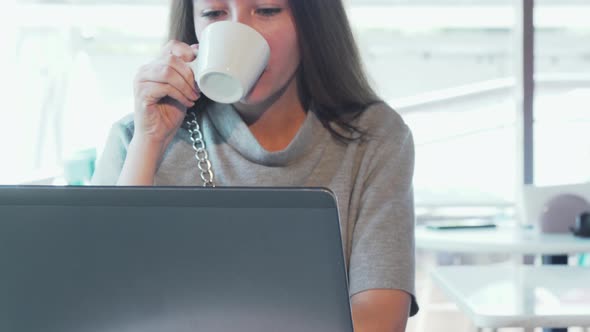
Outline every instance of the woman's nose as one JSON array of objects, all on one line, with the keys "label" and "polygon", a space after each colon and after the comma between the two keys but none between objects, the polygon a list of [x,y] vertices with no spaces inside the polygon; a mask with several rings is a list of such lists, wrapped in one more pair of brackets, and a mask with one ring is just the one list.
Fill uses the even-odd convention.
[{"label": "woman's nose", "polygon": [[236,22],[251,26],[252,28],[252,22],[250,13],[246,10],[239,10],[234,12],[231,18],[232,22]]}]

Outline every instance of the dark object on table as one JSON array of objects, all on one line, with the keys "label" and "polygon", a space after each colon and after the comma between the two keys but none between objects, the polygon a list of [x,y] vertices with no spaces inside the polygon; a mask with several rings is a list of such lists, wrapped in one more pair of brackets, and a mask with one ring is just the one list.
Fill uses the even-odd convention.
[{"label": "dark object on table", "polygon": [[440,230],[463,229],[493,228],[497,226],[494,222],[484,219],[460,219],[458,220],[434,221],[426,222],[425,225],[427,229]]},{"label": "dark object on table", "polygon": [[575,227],[570,227],[570,229],[574,235],[579,237],[590,238],[590,212],[586,212],[582,213],[577,217]]}]

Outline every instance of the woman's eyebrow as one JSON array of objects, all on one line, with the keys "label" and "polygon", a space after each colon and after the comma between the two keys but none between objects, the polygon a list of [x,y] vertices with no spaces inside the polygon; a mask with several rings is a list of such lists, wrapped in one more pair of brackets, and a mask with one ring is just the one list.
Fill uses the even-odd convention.
[{"label": "woman's eyebrow", "polygon": [[195,8],[199,8],[212,5],[220,5],[225,4],[229,1],[225,0],[194,0],[193,3],[193,7]]},{"label": "woman's eyebrow", "polygon": [[195,5],[204,4],[213,4],[223,2],[227,2],[224,0],[193,0],[193,4]]}]

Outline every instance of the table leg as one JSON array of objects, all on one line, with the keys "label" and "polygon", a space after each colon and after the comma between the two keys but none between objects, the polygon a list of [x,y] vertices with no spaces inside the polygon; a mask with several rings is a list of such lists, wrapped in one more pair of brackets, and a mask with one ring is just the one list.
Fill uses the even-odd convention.
[{"label": "table leg", "polygon": [[416,329],[415,327],[416,332],[425,332],[425,327],[426,321],[428,317],[428,306],[432,300],[432,295],[434,291],[433,288],[433,282],[428,271],[427,276],[425,282],[424,280],[423,294],[426,294],[422,297],[429,303],[422,303],[421,314],[417,316]]},{"label": "table leg", "polygon": [[[522,313],[527,314],[534,314],[535,301],[534,288],[531,287],[527,281],[525,272],[520,268],[517,265],[514,269],[514,278],[516,287],[520,290],[520,294],[517,293],[516,299],[517,303],[516,304],[519,308]],[[523,330],[526,332],[534,332],[534,328],[524,328]]]},{"label": "table leg", "polygon": [[423,285],[421,300],[426,302],[422,303],[421,314],[416,316],[417,322],[416,320],[415,331],[418,332],[426,332],[426,323],[430,317],[428,312],[429,310],[429,306],[433,300],[434,286],[433,281],[431,275],[431,271],[433,267],[437,266],[437,254],[425,253],[423,257],[423,267],[425,275],[424,286]]},{"label": "table leg", "polygon": [[[569,256],[567,255],[544,255],[546,256],[542,256],[542,261],[543,265],[568,265],[568,260]],[[545,328],[544,327],[543,332],[566,332],[569,330],[566,328]]]}]

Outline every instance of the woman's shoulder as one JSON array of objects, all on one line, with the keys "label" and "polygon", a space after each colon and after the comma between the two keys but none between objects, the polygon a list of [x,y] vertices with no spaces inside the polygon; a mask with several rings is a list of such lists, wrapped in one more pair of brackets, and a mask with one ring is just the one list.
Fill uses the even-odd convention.
[{"label": "woman's shoulder", "polygon": [[363,111],[358,119],[358,126],[367,133],[369,137],[375,137],[379,140],[396,141],[405,140],[411,133],[410,129],[404,121],[401,115],[385,102],[379,102],[369,106]]},{"label": "woman's shoulder", "polygon": [[114,130],[121,130],[129,132],[129,131],[132,133],[134,129],[134,117],[133,113],[129,113],[120,118],[116,121],[114,122],[112,126]]},{"label": "woman's shoulder", "polygon": [[111,140],[115,139],[122,142],[123,144],[127,144],[131,141],[134,131],[134,117],[132,112],[131,114],[127,114],[120,118],[116,121],[112,123],[109,133],[109,139]]}]

